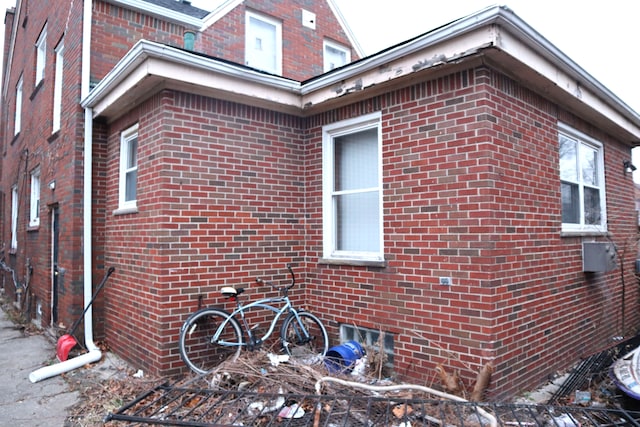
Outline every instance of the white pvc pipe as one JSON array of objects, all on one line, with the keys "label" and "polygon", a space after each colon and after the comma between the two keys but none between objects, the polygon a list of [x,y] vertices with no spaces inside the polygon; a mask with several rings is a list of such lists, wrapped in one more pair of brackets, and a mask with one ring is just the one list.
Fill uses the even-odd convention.
[{"label": "white pvc pipe", "polygon": [[[92,255],[91,251],[92,245],[91,237],[92,223],[91,197],[92,191],[92,133],[93,113],[91,108],[85,108],[84,115],[84,169],[83,192],[83,242],[84,252],[83,256],[84,276],[84,307],[86,308],[92,298]],[[100,360],[102,356],[102,352],[96,345],[93,340],[92,306],[86,310],[84,317],[84,327],[85,345],[89,352],[53,365],[44,367],[32,372],[29,376],[30,381],[34,383],[44,379],[52,377]],[[88,96],[90,72],[92,1],[85,0],[83,14],[82,78],[81,87],[81,100]]]},{"label": "white pvc pipe", "polygon": [[[463,398],[424,386],[409,384],[400,384],[384,386],[379,386],[343,380],[335,377],[321,377],[315,384],[316,395],[321,395],[321,384],[324,382],[334,382],[343,385],[373,391],[383,392],[387,391],[408,390],[418,390],[429,393],[444,399],[461,402],[469,402]],[[480,407],[476,407],[478,412],[489,421],[491,427],[498,427],[497,418]]]}]

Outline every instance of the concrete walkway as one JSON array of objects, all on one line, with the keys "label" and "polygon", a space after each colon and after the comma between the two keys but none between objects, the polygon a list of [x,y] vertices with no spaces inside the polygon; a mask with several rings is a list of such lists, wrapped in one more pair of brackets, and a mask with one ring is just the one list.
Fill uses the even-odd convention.
[{"label": "concrete walkway", "polygon": [[54,341],[42,334],[30,335],[25,335],[7,316],[4,310],[0,309],[0,426],[31,427],[44,426],[51,427],[64,426],[68,408],[78,402],[79,396],[77,392],[71,392],[70,388],[63,378],[59,376],[47,379],[34,384],[28,379],[30,372],[55,361],[56,350]]}]

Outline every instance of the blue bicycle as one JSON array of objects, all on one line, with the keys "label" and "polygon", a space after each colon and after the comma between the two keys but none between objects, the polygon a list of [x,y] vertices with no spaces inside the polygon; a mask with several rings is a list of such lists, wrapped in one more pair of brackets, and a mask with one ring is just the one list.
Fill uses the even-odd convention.
[{"label": "blue bicycle", "polygon": [[[222,296],[236,302],[236,309],[230,313],[222,309],[209,307],[200,310],[192,314],[183,325],[180,332],[179,345],[180,355],[187,366],[196,373],[203,374],[212,370],[224,361],[237,359],[242,348],[252,351],[262,346],[272,335],[280,318],[286,313],[280,329],[279,345],[281,351],[291,356],[309,361],[319,361],[328,351],[328,334],[322,322],[314,315],[304,310],[295,308],[289,298],[288,292],[295,284],[295,276],[291,266],[287,265],[291,278],[291,284],[280,287],[257,278],[257,283],[264,283],[280,293],[279,297],[265,298],[244,304],[240,301],[245,289],[226,286],[221,289]],[[254,314],[257,309],[273,313],[268,329],[264,334],[258,333],[255,325],[250,325],[251,321],[257,320]]]}]

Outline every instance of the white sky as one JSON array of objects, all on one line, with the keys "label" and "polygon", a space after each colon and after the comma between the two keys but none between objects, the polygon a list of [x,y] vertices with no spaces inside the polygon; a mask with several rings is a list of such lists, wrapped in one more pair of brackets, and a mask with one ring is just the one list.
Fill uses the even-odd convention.
[{"label": "white sky", "polygon": [[[581,0],[504,0],[500,3],[512,9],[516,14],[630,107],[640,114],[640,2],[633,0],[586,1]],[[335,0],[353,32],[366,54],[371,54],[494,4],[496,0],[452,0],[441,2],[422,0]],[[0,0],[0,10],[4,10],[15,5],[17,0]],[[201,3],[207,4],[213,0],[191,0],[193,5],[205,8]],[[634,163],[640,166],[640,153]],[[0,36],[1,44],[4,31]]]}]

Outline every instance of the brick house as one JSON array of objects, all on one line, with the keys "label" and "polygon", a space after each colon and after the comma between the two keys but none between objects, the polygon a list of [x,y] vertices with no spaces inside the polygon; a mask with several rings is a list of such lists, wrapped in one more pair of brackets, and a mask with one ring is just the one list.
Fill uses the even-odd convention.
[{"label": "brick house", "polygon": [[[81,195],[90,192],[91,228],[83,237],[92,247],[91,256],[82,257],[98,277],[103,266],[117,267],[94,322],[113,350],[143,370],[172,375],[184,369],[176,345],[180,325],[199,304],[220,304],[217,291],[222,284],[248,285],[257,276],[284,278],[284,263],[294,263],[304,284],[293,295],[326,321],[333,342],[358,336],[374,341],[381,330],[394,371],[400,378],[431,383],[436,363],[458,371],[468,386],[485,363],[495,364],[489,397],[499,399],[540,383],[548,374],[636,332],[638,287],[632,287],[637,229],[632,178],[623,166],[640,140],[640,117],[506,7],[491,7],[329,72],[302,76],[295,70],[267,73],[237,63],[246,61],[199,48],[209,45],[198,32],[193,50],[176,47],[178,40],[150,32],[113,55],[118,64],[98,65],[102,72],[91,75],[96,84],[80,98],[76,120],[87,117],[84,145],[91,167],[75,174],[91,176],[74,201],[88,203]],[[6,138],[2,188],[10,195],[6,162],[18,163],[19,153]],[[41,204],[53,212],[58,191],[42,186]],[[251,17],[246,2],[238,2],[225,16]],[[117,25],[107,28],[107,11],[93,28],[106,38]],[[95,2],[92,14],[110,6],[115,2]],[[614,244],[617,250],[619,269],[611,261]],[[267,291],[253,284],[253,296]],[[340,46],[350,46],[345,30]]]}]

